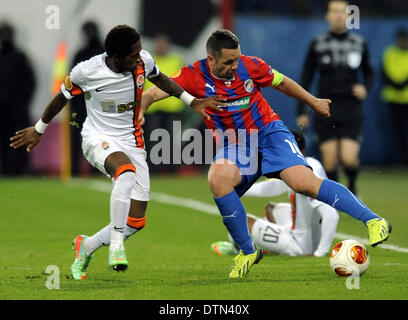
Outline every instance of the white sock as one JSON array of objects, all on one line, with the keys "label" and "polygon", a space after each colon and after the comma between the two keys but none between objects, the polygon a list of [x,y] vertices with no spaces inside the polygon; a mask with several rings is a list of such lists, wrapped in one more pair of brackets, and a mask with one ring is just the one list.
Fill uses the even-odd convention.
[{"label": "white sock", "polygon": [[[87,255],[89,256],[93,254],[96,250],[103,246],[109,246],[111,241],[111,225],[107,225],[99,231],[93,235],[87,238],[83,241],[83,245]],[[140,230],[136,229],[127,225],[126,224],[123,235],[125,242],[129,238],[134,234]]]},{"label": "white sock", "polygon": [[124,239],[124,235],[123,231],[118,231],[112,228],[110,230],[110,246],[109,250],[112,251],[122,249],[124,249],[124,245],[123,243]]},{"label": "white sock", "polygon": [[111,231],[110,235],[111,239],[110,244],[110,250],[116,250],[119,248],[123,247],[124,231],[126,225],[127,219],[129,213],[131,200],[131,192],[134,186],[136,181],[136,177],[134,172],[124,172],[118,176],[115,182],[111,195],[110,201]]}]

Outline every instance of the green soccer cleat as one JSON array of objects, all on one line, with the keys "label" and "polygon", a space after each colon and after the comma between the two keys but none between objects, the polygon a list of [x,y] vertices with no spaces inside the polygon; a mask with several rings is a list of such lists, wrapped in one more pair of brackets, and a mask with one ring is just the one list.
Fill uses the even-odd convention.
[{"label": "green soccer cleat", "polygon": [[369,235],[369,244],[374,247],[379,244],[388,239],[389,235],[389,233],[391,233],[392,228],[389,222],[384,219],[375,218],[370,220],[366,222],[366,225],[368,229]]},{"label": "green soccer cleat", "polygon": [[255,253],[246,255],[245,256],[242,250],[241,250],[239,254],[234,259],[235,266],[229,275],[230,278],[242,278],[246,276],[253,265],[258,263],[263,257],[263,254],[261,249],[257,249]]},{"label": "green soccer cleat", "polygon": [[90,261],[92,257],[87,255],[83,246],[83,240],[87,238],[87,236],[82,235],[78,235],[72,242],[72,247],[75,252],[75,259],[72,265],[71,266],[71,273],[74,280],[84,280],[86,277],[87,273],[86,271]]},{"label": "green soccer cleat", "polygon": [[111,251],[110,250],[108,264],[110,269],[117,271],[125,271],[128,267],[128,263],[125,249],[119,249]]},{"label": "green soccer cleat", "polygon": [[211,249],[216,253],[219,255],[234,255],[234,247],[232,243],[231,242],[223,241],[219,241],[212,244],[211,245]]}]

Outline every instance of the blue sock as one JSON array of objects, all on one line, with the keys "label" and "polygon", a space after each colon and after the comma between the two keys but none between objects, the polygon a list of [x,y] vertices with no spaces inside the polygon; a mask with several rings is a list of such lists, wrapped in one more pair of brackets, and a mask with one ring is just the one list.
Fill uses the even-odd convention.
[{"label": "blue sock", "polygon": [[214,196],[214,199],[222,216],[223,222],[230,234],[233,239],[239,246],[243,251],[245,255],[254,253],[255,251],[252,240],[250,236],[248,228],[246,211],[238,195],[234,189],[232,192],[224,196],[218,198]]},{"label": "blue sock", "polygon": [[332,180],[324,179],[320,188],[317,199],[339,210],[344,212],[357,219],[365,223],[369,220],[380,217],[374,213],[364,204],[358,199],[344,186]]}]

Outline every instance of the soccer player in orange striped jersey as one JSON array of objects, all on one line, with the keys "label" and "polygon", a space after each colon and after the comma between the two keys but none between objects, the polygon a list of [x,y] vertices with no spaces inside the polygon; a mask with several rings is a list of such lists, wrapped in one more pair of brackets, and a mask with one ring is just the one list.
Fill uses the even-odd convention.
[{"label": "soccer player in orange striped jersey", "polygon": [[219,109],[224,100],[217,96],[205,99],[197,99],[186,92],[169,77],[160,72],[152,57],[147,51],[142,49],[140,35],[134,28],[124,25],[118,25],[110,31],[105,40],[105,52],[75,66],[67,76],[59,92],[48,105],[36,125],[19,131],[11,139],[11,147],[16,148],[26,146],[28,152],[39,143],[48,124],[73,96],[84,94],[86,103],[87,115],[81,134],[83,139],[82,146],[84,155],[91,164],[112,179],[113,185],[110,200],[110,224],[91,237],[81,235],[74,238],[75,260],[71,268],[73,279],[85,279],[87,266],[94,251],[104,245],[110,245],[108,264],[114,270],[127,270],[128,264],[123,241],[140,229],[144,227],[146,221],[145,212],[149,200],[150,184],[142,131],[138,123],[138,117],[145,80],[148,79],[167,93],[181,99],[202,115],[206,114],[205,108]]}]

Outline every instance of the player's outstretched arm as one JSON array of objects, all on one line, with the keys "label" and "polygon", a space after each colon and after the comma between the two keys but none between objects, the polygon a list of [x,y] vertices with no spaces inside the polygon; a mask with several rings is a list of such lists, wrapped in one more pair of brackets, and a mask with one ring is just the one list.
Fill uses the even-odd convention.
[{"label": "player's outstretched arm", "polygon": [[16,132],[15,136],[11,137],[10,140],[11,142],[10,147],[17,149],[24,146],[27,146],[26,151],[29,152],[40,142],[43,133],[46,127],[50,122],[62,109],[68,101],[60,91],[51,101],[47,106],[44,111],[41,118],[34,127],[30,127],[20,130]]},{"label": "player's outstretched arm", "polygon": [[159,76],[149,79],[152,82],[157,86],[150,89],[143,93],[142,100],[142,104],[138,119],[139,121],[139,125],[141,125],[146,111],[151,104],[157,101],[165,98],[171,95],[180,99],[209,121],[210,117],[205,110],[208,107],[221,112],[220,106],[226,105],[226,100],[219,95],[215,95],[204,99],[198,99],[186,92],[181,86],[166,75],[160,72]]},{"label": "player's outstretched arm", "polygon": [[317,98],[311,94],[302,87],[297,83],[288,77],[283,75],[283,78],[280,84],[274,88],[289,96],[297,99],[303,102],[311,107],[315,113],[328,117],[330,117],[330,109],[329,105],[332,101],[329,99],[321,99]]}]

